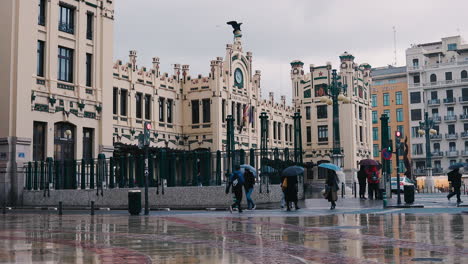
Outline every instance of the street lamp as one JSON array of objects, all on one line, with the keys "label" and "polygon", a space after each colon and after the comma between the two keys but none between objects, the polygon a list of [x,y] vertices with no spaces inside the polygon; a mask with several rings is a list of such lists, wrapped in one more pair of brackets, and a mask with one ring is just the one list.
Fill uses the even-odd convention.
[{"label": "street lamp", "polygon": [[328,105],[333,105],[333,141],[332,158],[332,162],[336,165],[340,167],[344,166],[343,161],[344,157],[343,152],[341,148],[340,141],[339,114],[339,102],[346,103],[350,103],[351,99],[347,95],[347,85],[340,82],[338,82],[337,70],[333,68],[332,73],[332,80],[331,85],[326,87],[327,95],[321,97],[320,100],[322,103],[326,103]]},{"label": "street lamp", "polygon": [[426,176],[425,185],[427,186],[428,190],[434,191],[434,180],[432,176],[432,164],[431,160],[432,156],[430,149],[430,139],[431,135],[433,135],[437,134],[437,130],[433,129],[434,123],[434,121],[428,117],[428,112],[425,112],[424,117],[424,122],[419,122],[419,126],[420,128],[417,133],[421,135],[421,136],[425,135],[426,147]]}]

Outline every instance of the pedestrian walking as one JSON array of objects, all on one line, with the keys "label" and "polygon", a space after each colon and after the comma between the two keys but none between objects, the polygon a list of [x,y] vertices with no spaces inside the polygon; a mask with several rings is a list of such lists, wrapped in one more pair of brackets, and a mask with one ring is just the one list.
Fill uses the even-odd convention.
[{"label": "pedestrian walking", "polygon": [[281,179],[281,187],[283,191],[284,196],[287,209],[287,211],[291,211],[291,203],[295,203],[294,204],[296,210],[300,209],[298,205],[298,194],[297,196],[298,191],[298,187],[297,176],[288,177],[284,176]]},{"label": "pedestrian walking", "polygon": [[380,180],[378,174],[378,168],[374,166],[371,167],[367,168],[366,169],[367,178],[368,184],[368,198],[372,200],[375,199],[379,199],[379,186]]},{"label": "pedestrian walking", "polygon": [[245,180],[244,179],[243,174],[240,170],[240,166],[238,164],[235,168],[235,171],[231,174],[228,185],[226,187],[226,194],[230,193],[229,192],[230,187],[232,186],[232,192],[234,193],[235,197],[235,201],[229,208],[229,209],[232,214],[232,208],[237,206],[239,213],[242,213],[241,205],[242,199],[242,188],[244,184]]},{"label": "pedestrian walking", "polygon": [[255,178],[254,174],[249,170],[251,169],[246,168],[244,173],[244,177],[245,181],[244,185],[246,196],[248,208],[250,210],[252,209],[253,211],[256,207],[256,206],[251,197],[252,194],[254,189],[255,182]]},{"label": "pedestrian walking", "polygon": [[338,198],[339,182],[338,176],[334,170],[328,170],[327,176],[325,184],[326,184],[325,189],[324,198],[331,202],[331,206],[330,210],[334,210],[336,206],[336,202]]},{"label": "pedestrian walking", "polygon": [[461,194],[460,189],[462,184],[462,180],[461,179],[462,175],[459,170],[459,168],[458,168],[451,171],[447,174],[448,176],[448,181],[451,182],[452,188],[453,188],[447,196],[447,198],[450,202],[451,197],[455,196],[456,194],[457,198],[457,202],[458,204],[462,203],[461,198],[460,199]]},{"label": "pedestrian walking", "polygon": [[361,165],[357,175],[358,180],[359,184],[359,197],[364,200],[366,199],[365,195],[366,189],[367,175],[365,171],[366,167]]}]

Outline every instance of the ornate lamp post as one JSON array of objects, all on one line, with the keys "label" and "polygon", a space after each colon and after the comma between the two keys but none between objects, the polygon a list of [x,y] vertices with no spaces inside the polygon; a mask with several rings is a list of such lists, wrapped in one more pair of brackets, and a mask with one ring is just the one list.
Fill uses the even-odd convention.
[{"label": "ornate lamp post", "polygon": [[426,146],[426,177],[425,184],[430,191],[433,192],[434,190],[434,180],[432,176],[432,160],[431,162],[432,155],[430,149],[430,136],[438,133],[437,132],[434,128],[433,130],[434,123],[433,120],[428,117],[428,112],[425,112],[424,118],[424,122],[420,122],[420,128],[418,132],[421,136],[425,134]]},{"label": "ornate lamp post", "polygon": [[341,147],[340,140],[339,115],[339,102],[348,103],[352,102],[350,98],[346,96],[347,92],[347,85],[342,85],[342,83],[338,81],[337,70],[333,68],[332,73],[332,81],[330,86],[327,86],[327,95],[320,98],[321,103],[327,103],[327,105],[333,105],[333,141],[332,158],[332,162],[336,165],[340,167],[344,167],[344,156],[343,151]]}]

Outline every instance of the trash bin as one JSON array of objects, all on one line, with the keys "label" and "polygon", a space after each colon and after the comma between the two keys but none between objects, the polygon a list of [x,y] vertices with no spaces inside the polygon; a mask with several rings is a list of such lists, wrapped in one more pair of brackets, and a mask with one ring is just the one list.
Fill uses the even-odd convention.
[{"label": "trash bin", "polygon": [[406,204],[413,204],[415,199],[415,186],[413,185],[405,185],[404,188],[404,199]]},{"label": "trash bin", "polygon": [[128,192],[128,210],[131,215],[139,215],[142,209],[141,196],[141,191],[139,190],[131,190],[129,191]]}]

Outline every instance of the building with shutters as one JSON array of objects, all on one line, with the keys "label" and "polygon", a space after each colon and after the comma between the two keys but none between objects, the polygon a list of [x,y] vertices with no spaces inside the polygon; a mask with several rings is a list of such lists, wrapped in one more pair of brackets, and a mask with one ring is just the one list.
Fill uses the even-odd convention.
[{"label": "building with shutters", "polygon": [[421,176],[426,174],[425,168],[426,146],[424,136],[418,134],[419,122],[424,121],[424,113],[428,112],[429,117],[434,121],[434,128],[439,133],[431,135],[430,146],[432,160],[433,176],[444,175],[450,164],[462,161],[468,161],[468,46],[460,36],[445,37],[439,41],[414,45],[406,50],[406,54],[408,78],[408,91],[411,134],[411,147],[414,175]]}]

